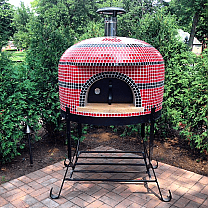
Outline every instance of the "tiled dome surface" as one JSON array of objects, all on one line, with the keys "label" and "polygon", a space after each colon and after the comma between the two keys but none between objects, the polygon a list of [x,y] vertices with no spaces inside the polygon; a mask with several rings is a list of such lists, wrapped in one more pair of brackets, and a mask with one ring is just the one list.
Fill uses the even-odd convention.
[{"label": "tiled dome surface", "polygon": [[75,65],[79,65],[83,64],[84,65],[96,63],[98,65],[105,66],[109,66],[110,63],[114,63],[112,66],[135,65],[136,63],[140,64],[150,62],[163,62],[163,59],[159,52],[155,48],[143,41],[135,39],[122,37],[114,37],[116,38],[108,37],[102,37],[100,38],[94,38],[85,40],[78,43],[69,48],[62,56],[60,62],[69,62]]},{"label": "tiled dome surface", "polygon": [[[62,56],[59,63],[59,89],[61,108],[64,112],[66,106],[70,108],[71,113],[85,116],[114,117],[114,116],[119,117],[134,116],[150,114],[151,107],[155,106],[157,111],[161,110],[162,106],[164,83],[164,64],[163,59],[159,52],[153,47],[145,42],[140,40],[122,37],[101,37],[84,40],[78,43],[69,48]],[[129,113],[118,112],[118,113],[106,113],[99,112],[79,111],[79,108],[85,107],[88,90],[93,83],[104,78],[114,78],[119,79],[127,83],[130,87],[134,95],[134,107],[143,108],[141,112],[136,111]]]}]

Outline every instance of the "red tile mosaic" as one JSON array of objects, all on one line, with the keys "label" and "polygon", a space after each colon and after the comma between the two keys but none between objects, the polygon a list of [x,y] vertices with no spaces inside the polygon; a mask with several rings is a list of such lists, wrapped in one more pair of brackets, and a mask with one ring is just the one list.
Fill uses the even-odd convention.
[{"label": "red tile mosaic", "polygon": [[[66,107],[69,107],[72,114],[97,117],[123,117],[136,116],[150,114],[152,107],[156,107],[156,111],[162,110],[162,106],[164,85],[164,62],[162,57],[156,49],[147,43],[143,41],[135,39],[122,37],[101,37],[84,40],[78,43],[69,48],[62,56],[59,63],[59,91],[61,108],[64,112]],[[116,113],[101,113],[78,111],[78,107],[84,107],[88,101],[88,96],[89,90],[94,83],[100,80],[109,78],[121,80],[126,83],[132,91],[133,97],[133,103],[135,107],[143,107],[144,110],[139,112],[137,111],[129,113],[120,112]],[[100,93],[99,90],[96,92]]]}]

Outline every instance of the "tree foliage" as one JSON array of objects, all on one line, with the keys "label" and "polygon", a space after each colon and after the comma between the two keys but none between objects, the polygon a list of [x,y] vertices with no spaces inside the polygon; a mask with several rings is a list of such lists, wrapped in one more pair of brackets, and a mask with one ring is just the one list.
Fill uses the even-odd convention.
[{"label": "tree foliage", "polygon": [[0,0],[0,49],[8,42],[9,38],[13,35],[14,31],[15,27],[14,29],[12,18],[13,20],[13,9],[12,9],[10,4],[6,2],[8,1],[6,0]]},{"label": "tree foliage", "polygon": [[186,45],[177,39],[177,26],[175,17],[163,14],[167,11],[163,10],[158,11],[152,15],[146,14],[145,17],[138,22],[138,28],[135,32],[135,37],[146,41],[158,49],[162,55],[165,61],[166,70],[165,71],[165,86],[163,108],[162,121],[158,126],[163,132],[167,132],[167,127],[170,128],[179,130],[182,136],[189,141],[191,147],[199,149],[202,151],[208,151],[208,142],[207,140],[208,136],[207,132],[208,124],[208,108],[207,104],[208,96],[208,73],[207,68],[208,56],[208,52],[206,49],[202,56],[196,57],[192,52],[188,51]]},{"label": "tree foliage", "polygon": [[25,6],[23,2],[22,1],[20,7],[17,8],[14,14],[14,20],[13,20],[17,30],[15,34],[14,35],[14,43],[19,49],[24,48],[22,49],[26,49],[29,47],[30,41],[30,36],[31,32],[29,27],[29,23],[32,17],[33,17],[33,13],[31,11],[29,7],[25,7]]},{"label": "tree foliage", "polygon": [[172,0],[169,5],[168,9],[171,13],[172,14],[176,15],[178,23],[183,30],[190,33],[189,45],[192,46],[193,44],[193,39],[196,33],[197,38],[201,41],[202,41],[207,38],[208,38],[208,27],[206,26],[208,21],[208,4],[207,0]]},{"label": "tree foliage", "polygon": [[5,57],[4,58],[7,62],[2,64],[1,61],[0,68],[0,121],[1,125],[0,130],[0,163],[8,161],[18,155],[19,155],[19,149],[24,148],[25,144],[25,135],[23,129],[26,124],[32,126],[36,132],[40,126],[39,122],[41,117],[39,111],[37,104],[39,91],[36,83],[29,79],[29,70],[27,66],[23,64],[16,65],[12,64],[10,60]]}]

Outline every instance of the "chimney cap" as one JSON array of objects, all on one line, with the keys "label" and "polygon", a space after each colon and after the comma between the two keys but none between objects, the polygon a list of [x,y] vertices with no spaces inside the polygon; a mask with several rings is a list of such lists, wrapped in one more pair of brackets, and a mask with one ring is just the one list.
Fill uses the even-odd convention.
[{"label": "chimney cap", "polygon": [[109,15],[113,15],[113,17],[116,17],[118,13],[119,14],[125,14],[126,12],[123,8],[115,7],[104,7],[106,8],[101,8],[96,11],[98,14]]}]

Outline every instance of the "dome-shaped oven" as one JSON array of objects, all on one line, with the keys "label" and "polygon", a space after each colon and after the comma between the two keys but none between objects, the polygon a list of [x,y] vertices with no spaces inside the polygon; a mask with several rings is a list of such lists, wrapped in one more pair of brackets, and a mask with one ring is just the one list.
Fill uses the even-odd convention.
[{"label": "dome-shaped oven", "polygon": [[[85,40],[78,43],[69,48],[62,56],[59,63],[59,88],[61,108],[64,112],[66,107],[69,107],[71,113],[80,115],[105,117],[118,116],[134,116],[150,114],[151,107],[155,107],[157,111],[161,110],[163,98],[164,78],[164,64],[163,59],[159,52],[152,46],[143,41],[135,39],[122,37],[100,37]],[[110,93],[112,93],[112,105],[108,105]]]},{"label": "dome-shaped oven", "polygon": [[81,41],[68,49],[62,56],[59,63],[59,91],[61,108],[64,112],[68,106],[71,114],[96,117],[130,117],[150,114],[154,106],[156,112],[160,111],[162,107],[164,84],[164,62],[160,53],[151,45],[143,41],[131,38],[121,37],[116,37],[116,15],[125,11],[119,8],[105,8],[97,11],[98,13],[107,14],[112,14],[114,17],[108,17],[105,22],[105,31],[106,37],[93,38]]}]

